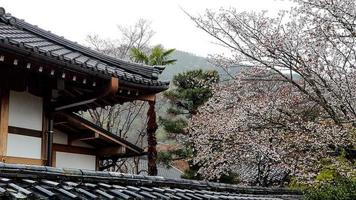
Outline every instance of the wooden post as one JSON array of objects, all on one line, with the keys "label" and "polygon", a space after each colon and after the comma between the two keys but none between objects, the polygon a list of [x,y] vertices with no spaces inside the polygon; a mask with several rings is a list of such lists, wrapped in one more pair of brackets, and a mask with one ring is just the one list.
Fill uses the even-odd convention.
[{"label": "wooden post", "polygon": [[148,151],[148,175],[152,176],[156,176],[157,174],[157,165],[156,167],[157,152],[156,147],[157,143],[155,133],[158,127],[156,121],[155,105],[155,101],[149,101],[149,108],[147,114],[148,118],[147,129]]},{"label": "wooden post", "polygon": [[[9,76],[8,69],[6,68],[1,68],[0,71],[0,122],[0,156],[6,156],[7,154],[7,145],[8,131],[9,111],[9,84],[7,76],[8,77]],[[5,161],[2,157],[1,161],[3,162]]]},{"label": "wooden post", "polygon": [[7,143],[8,131],[9,111],[9,88],[8,90],[7,84],[1,84],[0,89],[0,156],[6,156],[7,152]]},{"label": "wooden post", "polygon": [[46,160],[47,160],[46,166],[52,166],[53,160],[53,127],[54,119],[53,112],[49,112],[51,113],[48,113],[47,134],[47,156]]}]

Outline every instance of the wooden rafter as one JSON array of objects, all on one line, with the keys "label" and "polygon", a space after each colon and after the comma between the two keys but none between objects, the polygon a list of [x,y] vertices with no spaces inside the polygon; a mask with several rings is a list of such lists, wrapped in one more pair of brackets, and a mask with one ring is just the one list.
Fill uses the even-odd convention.
[{"label": "wooden rafter", "polygon": [[76,99],[72,100],[69,102],[59,103],[55,105],[54,111],[61,111],[67,109],[93,103],[99,99],[104,97],[107,96],[114,95],[117,91],[119,87],[119,82],[118,78],[112,77],[109,83],[102,89],[100,89],[98,93],[92,94],[88,96],[83,96]]}]

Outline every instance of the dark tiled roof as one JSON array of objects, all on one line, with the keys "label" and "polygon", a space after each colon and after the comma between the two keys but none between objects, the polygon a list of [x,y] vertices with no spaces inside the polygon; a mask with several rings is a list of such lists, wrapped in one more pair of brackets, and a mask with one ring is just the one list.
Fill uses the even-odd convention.
[{"label": "dark tiled roof", "polygon": [[161,66],[154,67],[131,62],[118,59],[98,52],[71,41],[35,26],[28,23],[22,20],[5,13],[4,9],[0,7],[0,47],[5,48],[21,52],[25,51],[30,54],[54,59],[59,62],[68,67],[74,65],[84,71],[92,72],[96,72],[110,76],[118,77],[121,80],[140,85],[147,85],[147,86],[167,88],[169,83],[167,82],[158,81],[158,75],[163,72]]},{"label": "dark tiled roof", "polygon": [[230,199],[263,200],[300,199],[300,193],[283,189],[251,188],[240,187],[233,185],[215,183],[198,181],[184,180],[166,179],[162,177],[152,177],[148,176],[124,174],[112,172],[98,172],[85,170],[67,169],[63,169],[40,166],[20,165],[0,163],[0,198],[3,199],[100,199]]}]

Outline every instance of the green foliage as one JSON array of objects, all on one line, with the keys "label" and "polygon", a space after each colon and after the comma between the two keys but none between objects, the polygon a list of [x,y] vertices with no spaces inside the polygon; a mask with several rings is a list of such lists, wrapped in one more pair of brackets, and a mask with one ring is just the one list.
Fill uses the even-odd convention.
[{"label": "green foliage", "polygon": [[156,65],[169,65],[173,64],[178,60],[174,59],[170,59],[171,54],[175,51],[175,49],[171,49],[165,50],[161,45],[157,45],[151,49],[151,51],[149,55],[137,48],[132,48],[131,51],[131,55],[132,59],[136,62],[143,63],[147,65],[155,66]]},{"label": "green foliage", "polygon": [[292,177],[289,182],[288,186],[290,189],[303,190],[308,189],[309,187],[309,185],[305,183],[301,182],[294,177]]},{"label": "green foliage", "polygon": [[159,126],[156,132],[156,137],[158,142],[162,142],[165,141],[165,143],[168,139],[167,134],[165,130],[162,126]]},{"label": "green foliage", "polygon": [[332,200],[336,199],[345,200],[352,200],[356,199],[356,180],[353,180],[349,178],[342,177],[338,177],[338,178],[331,182],[327,182],[320,184],[317,185],[305,191],[305,199],[308,200]]},{"label": "green foliage", "polygon": [[131,51],[131,56],[134,60],[135,62],[146,63],[144,64],[149,64],[149,59],[148,57],[144,52],[137,48],[132,48]]},{"label": "green foliage", "polygon": [[184,132],[184,129],[187,125],[187,121],[183,118],[189,118],[191,114],[195,114],[196,110],[212,96],[212,88],[213,84],[218,82],[219,78],[218,72],[213,70],[205,70],[198,69],[178,74],[174,76],[173,81],[173,88],[163,94],[170,101],[171,107],[167,109],[168,116],[162,117],[159,118],[160,122],[168,133],[172,133],[176,134]]},{"label": "green foliage", "polygon": [[178,159],[186,158],[192,155],[192,150],[189,148],[184,148],[182,149],[172,150],[170,151],[158,152],[157,161],[163,164],[167,167],[171,167],[170,166],[173,160]]},{"label": "green foliage", "polygon": [[348,155],[346,150],[342,149],[339,156],[333,161],[329,160],[323,160],[322,162],[324,167],[322,169],[318,174],[316,178],[316,183],[305,190],[305,199],[310,200],[328,200],[337,199],[350,200],[356,199],[356,178],[355,169],[356,165],[351,161],[347,159]]},{"label": "green foliage", "polygon": [[160,123],[164,126],[165,130],[170,133],[181,133],[185,130],[183,130],[187,125],[187,121],[181,118],[174,120],[165,119],[160,117],[159,119]]},{"label": "green foliage", "polygon": [[340,176],[337,171],[336,169],[332,168],[325,168],[317,175],[316,180],[320,182],[327,182],[335,180],[336,178]]},{"label": "green foliage", "polygon": [[171,102],[174,105],[181,109],[186,110],[190,113],[195,113],[196,109],[207,101],[212,95],[212,86],[219,81],[219,76],[217,71],[213,70],[208,70],[204,71],[200,69],[194,70],[178,74],[174,76],[173,81],[174,88],[164,93],[164,96],[168,98]]},{"label": "green foliage", "polygon": [[173,158],[173,154],[170,152],[158,152],[157,157],[157,161],[162,164],[166,166],[168,168],[170,168],[171,163]]},{"label": "green foliage", "polygon": [[198,173],[198,169],[192,169],[191,165],[190,168],[184,172],[181,176],[181,178],[185,179],[198,180],[202,180],[202,178],[200,174]]},{"label": "green foliage", "polygon": [[317,176],[316,179],[317,182],[328,182],[333,181],[341,177],[343,177],[356,178],[356,163],[353,163],[353,161],[346,158],[349,156],[346,150],[342,148],[339,152],[339,156],[332,160],[324,160],[322,161],[323,167],[322,169]]},{"label": "green foliage", "polygon": [[[200,69],[189,71],[175,75],[173,79],[173,87],[163,95],[169,100],[171,107],[167,109],[167,114],[165,118],[161,117],[158,119],[168,133],[179,134],[184,133],[184,129],[188,126],[187,120],[193,115],[195,114],[198,107],[204,104],[212,95],[212,86],[219,81],[219,76],[217,71],[211,70],[204,71]],[[180,159],[190,159],[194,154],[192,147],[188,144],[184,144],[184,148],[171,152],[162,154],[160,158],[163,163],[170,163],[170,160],[177,158]],[[189,163],[190,168],[182,176],[183,178],[190,179],[200,180],[201,176],[198,174],[199,166]],[[235,179],[227,176],[222,179],[227,182],[234,180]]]},{"label": "green foliage", "polygon": [[[187,170],[181,175],[181,178],[188,179],[197,180],[201,180],[203,179],[199,173],[198,172],[199,168],[201,168],[197,165],[193,165],[191,162],[190,165],[191,167]],[[226,183],[231,184],[236,184],[240,183],[240,180],[238,175],[234,173],[227,173],[229,174],[224,174],[218,179],[211,180],[211,181],[216,182]]]},{"label": "green foliage", "polygon": [[182,114],[182,111],[176,108],[171,107],[169,108],[168,108],[166,112],[169,114],[176,116],[177,115]]},{"label": "green foliage", "polygon": [[213,70],[207,70],[203,71],[202,69],[196,69],[198,70],[193,70],[181,73],[174,76],[173,80],[173,84],[178,88],[185,89],[189,89],[197,87],[202,88],[211,88],[211,86],[219,81],[219,76],[217,71]]},{"label": "green foliage", "polygon": [[197,165],[194,165],[192,162],[192,161],[187,162],[189,163],[190,168],[188,170],[184,171],[184,172],[181,176],[181,178],[186,179],[197,180],[201,180],[203,179],[199,173],[198,174],[198,170],[201,168]]},{"label": "green foliage", "polygon": [[238,175],[234,173],[230,173],[226,175],[224,174],[216,181],[223,183],[236,184],[240,183],[240,180]]},{"label": "green foliage", "polygon": [[179,157],[183,158],[187,158],[193,154],[193,149],[188,147],[180,149],[178,149],[174,151],[174,154]]}]

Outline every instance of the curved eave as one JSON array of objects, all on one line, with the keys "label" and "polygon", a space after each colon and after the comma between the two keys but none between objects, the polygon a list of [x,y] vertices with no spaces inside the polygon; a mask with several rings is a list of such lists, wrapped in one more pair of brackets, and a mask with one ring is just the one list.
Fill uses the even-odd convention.
[{"label": "curved eave", "polygon": [[[73,63],[65,60],[61,60],[57,58],[50,56],[24,48],[18,47],[15,45],[10,44],[6,41],[0,39],[0,54],[3,52],[11,55],[17,59],[21,59],[26,62],[30,62],[38,64],[42,66],[54,66],[59,69],[64,70],[68,70],[73,71],[79,73],[86,74],[95,78],[99,78],[101,79],[108,80],[112,77],[116,77],[119,78],[120,86],[126,87],[142,91],[146,93],[158,93],[168,89],[169,87],[169,82],[163,82],[155,80],[145,79],[137,80],[133,77],[130,79],[126,77],[121,77],[114,73],[111,74],[106,71],[102,71],[94,69],[89,69],[79,64]],[[145,80],[149,82],[145,83]]]},{"label": "curved eave", "polygon": [[118,66],[130,72],[139,74],[147,78],[153,78],[157,80],[158,74],[162,73],[161,68],[157,68],[139,63],[135,63],[128,61],[115,58],[101,53],[73,42],[64,38],[51,33],[40,28],[32,25],[24,21],[17,18],[13,17],[16,21],[16,25],[26,30],[45,38],[49,40],[65,46],[66,47],[72,50],[77,51],[87,56],[92,57],[101,61],[108,64]]},{"label": "curved eave", "polygon": [[152,85],[140,84],[132,82],[125,80],[119,78],[120,83],[120,87],[125,87],[134,89],[142,91],[145,91],[145,93],[149,93],[150,94],[155,93],[159,93],[168,89],[169,87],[169,82],[162,82],[161,81],[162,85]]}]

